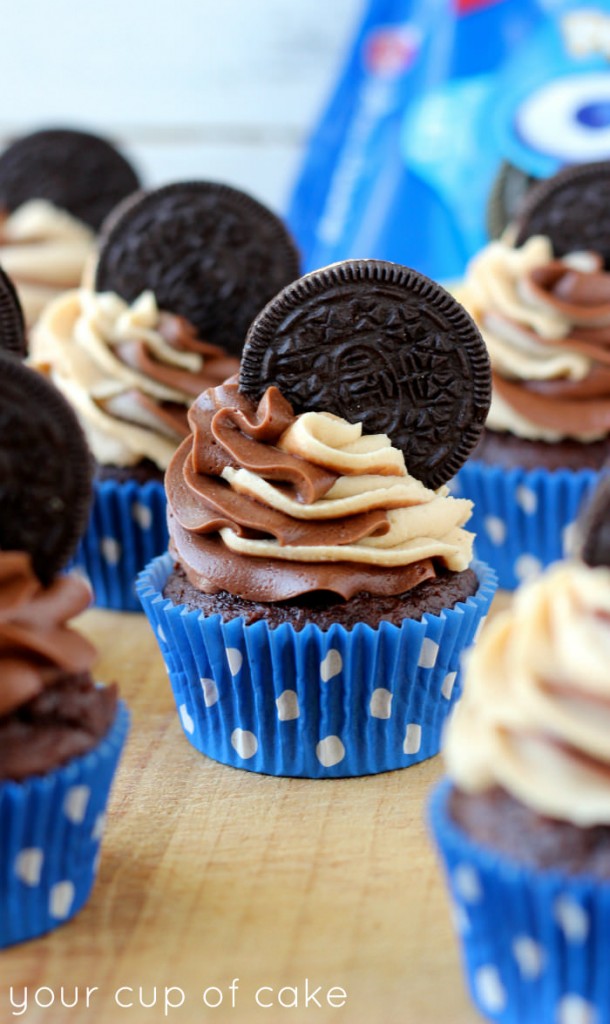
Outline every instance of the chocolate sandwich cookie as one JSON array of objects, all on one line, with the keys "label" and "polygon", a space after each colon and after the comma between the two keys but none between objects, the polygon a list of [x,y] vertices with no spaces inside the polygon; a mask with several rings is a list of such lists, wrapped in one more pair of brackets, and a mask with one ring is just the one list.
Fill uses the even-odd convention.
[{"label": "chocolate sandwich cookie", "polygon": [[276,385],[298,414],[306,410],[332,412],[352,422],[362,422],[365,433],[386,433],[404,453],[408,471],[430,488],[438,488],[455,474],[478,441],[491,400],[491,375],[486,347],[475,324],[457,301],[438,285],[417,272],[392,263],[372,260],[355,260],[333,265],[308,275],[288,286],[257,316],[248,333],[241,364],[240,390],[256,402],[270,385]]},{"label": "chocolate sandwich cookie", "polygon": [[575,251],[589,250],[598,253],[603,257],[606,268],[610,268],[610,161],[603,161],[565,168],[557,174],[533,187],[524,202],[519,218],[516,246],[521,246],[533,235],[545,235],[551,240],[555,256],[560,257]]},{"label": "chocolate sandwich cookie", "polygon": [[503,161],[498,171],[488,198],[486,213],[487,227],[490,238],[497,238],[501,236],[507,225],[516,219],[528,193],[538,180],[507,161]]},{"label": "chocolate sandwich cookie", "polygon": [[25,325],[22,308],[13,283],[7,274],[0,267],[0,349],[22,357],[26,355],[26,344]]},{"label": "chocolate sandwich cookie", "polygon": [[107,140],[89,133],[68,129],[49,129],[35,132],[18,139],[0,155],[0,207],[11,212],[30,199],[45,199],[97,230],[104,219],[117,203],[139,187],[139,180],[132,166]]},{"label": "chocolate sandwich cookie", "polygon": [[577,526],[579,549],[579,553],[582,560],[591,567],[603,566],[610,567],[610,474],[605,474],[601,479],[589,501],[584,507],[579,517]]},{"label": "chocolate sandwich cookie", "polygon": [[295,244],[281,220],[269,210],[247,194],[225,185],[206,182],[187,182],[172,184],[148,193],[137,202],[130,203],[108,232],[99,255],[95,281],[96,291],[114,291],[131,303],[145,290],[152,290],[160,308],[183,316],[196,327],[201,337],[235,355],[240,355],[248,326],[267,301],[299,274],[299,258]]},{"label": "chocolate sandwich cookie", "polygon": [[86,525],[91,499],[91,459],[85,439],[75,414],[56,388],[42,376],[16,360],[14,356],[0,351],[0,548],[5,551],[24,551],[30,553],[35,573],[45,586],[68,561]]}]

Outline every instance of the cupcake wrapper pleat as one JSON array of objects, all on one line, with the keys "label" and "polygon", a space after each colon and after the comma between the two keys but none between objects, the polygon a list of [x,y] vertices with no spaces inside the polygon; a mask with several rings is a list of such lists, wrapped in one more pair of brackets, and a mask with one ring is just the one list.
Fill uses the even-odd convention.
[{"label": "cupcake wrapper pleat", "polygon": [[173,565],[170,555],[155,559],[139,577],[137,589],[165,660],[183,730],[191,743],[201,752],[222,763],[262,773],[313,778],[357,776],[406,767],[437,754],[444,722],[460,692],[460,662],[462,651],[471,644],[487,612],[495,590],[495,576],[487,566],[474,565],[480,581],[477,594],[438,616],[425,615],[420,623],[408,619],[399,627],[383,621],[377,630],[360,623],[350,630],[335,624],[325,631],[310,623],[299,632],[287,623],[271,629],[264,620],[247,626],[241,618],[223,623],[219,615],[205,616],[163,598],[162,589]]},{"label": "cupcake wrapper pleat", "polygon": [[142,611],[135,591],[135,578],[151,559],[167,550],[166,499],[163,484],[159,481],[149,481],[144,484],[108,480],[95,483],[93,505],[87,530],[79,546],[72,565],[86,574],[92,585],[96,606],[123,611]]},{"label": "cupcake wrapper pleat", "polygon": [[538,575],[543,568],[571,553],[574,539],[574,526],[581,504],[600,477],[594,470],[560,470],[552,472],[544,469],[526,470],[518,468],[507,470],[474,460],[464,465],[451,485],[453,495],[468,498],[475,503],[468,528],[476,534],[475,556],[493,566],[497,573],[500,588],[510,590]]},{"label": "cupcake wrapper pleat", "polygon": [[129,714],[120,701],[116,718],[107,736],[90,752],[43,776],[35,776],[22,782],[0,782],[0,948],[42,935],[70,919],[82,908],[90,893],[97,871],[107,803],[112,782],[129,727]]},{"label": "cupcake wrapper pleat", "polygon": [[610,972],[607,967],[610,938],[610,882],[520,866],[506,857],[474,842],[449,818],[446,805],[451,785],[445,781],[438,786],[430,801],[430,824],[443,863],[454,910],[454,918],[462,950],[462,957],[471,997],[484,1017],[505,1024],[610,1024]]}]

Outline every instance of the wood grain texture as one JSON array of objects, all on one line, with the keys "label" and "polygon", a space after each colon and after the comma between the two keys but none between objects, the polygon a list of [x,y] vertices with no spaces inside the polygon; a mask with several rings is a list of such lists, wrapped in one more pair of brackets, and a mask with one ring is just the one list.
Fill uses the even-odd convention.
[{"label": "wood grain texture", "polygon": [[[117,680],[133,714],[132,732],[113,794],[99,878],[90,901],[78,917],[47,937],[0,954],[0,1021],[20,1020],[35,1024],[174,1021],[291,1024],[474,1024],[478,1019],[464,992],[445,892],[423,819],[426,795],[442,771],[440,759],[384,775],[354,780],[313,781],[269,778],[218,765],[199,755],[182,736],[162,659],[145,617],[90,610],[78,622],[102,652],[96,675],[102,680]],[[299,1007],[257,1008],[254,995],[260,987],[298,986]],[[342,987],[347,993],[346,1006],[303,1007],[305,978],[321,1000],[329,988]],[[63,984],[66,1002],[74,1001],[74,987],[79,985],[79,1004],[75,1009],[31,1006],[37,986],[53,990],[57,1001]],[[164,987],[183,990],[185,1003],[164,1015]],[[215,1009],[204,1007],[203,993],[214,986],[223,992],[223,1003]],[[18,1003],[27,985],[31,1003],[26,1012],[14,1017],[9,988]],[[135,990],[119,997],[136,1005],[121,1010],[114,995],[122,985]],[[157,1007],[139,1007],[138,987],[143,986],[142,1001],[151,1004],[156,987]],[[86,986],[98,986],[87,1009],[84,1000]],[[229,985],[237,977],[240,984],[231,1007]],[[168,997],[177,1004],[181,997],[177,990]],[[271,1001],[274,993],[265,991],[260,1000]],[[493,607],[507,602],[502,594]],[[210,990],[209,1003],[220,997]]]}]

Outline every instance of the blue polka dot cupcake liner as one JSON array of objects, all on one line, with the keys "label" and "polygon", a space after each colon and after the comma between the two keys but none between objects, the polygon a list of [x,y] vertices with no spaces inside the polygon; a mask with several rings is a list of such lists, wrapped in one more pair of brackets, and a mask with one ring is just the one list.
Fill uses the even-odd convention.
[{"label": "blue polka dot cupcake liner", "polygon": [[461,943],[463,963],[471,996],[479,1011],[488,1019],[503,1024],[610,1024],[610,972],[608,968],[608,950],[610,942],[610,883],[579,875],[568,875],[521,866],[472,840],[451,820],[446,807],[452,784],[445,780],[435,789],[430,802],[430,823],[443,863],[454,911],[455,926]]},{"label": "blue polka dot cupcake liner", "polygon": [[105,812],[112,782],[128,731],[129,717],[126,707],[119,701],[117,716],[111,730],[92,751],[43,776],[34,776],[22,782],[0,782],[0,949],[43,935],[69,920],[83,907],[89,896],[96,876],[105,821]]},{"label": "blue polka dot cupcake liner", "polygon": [[468,526],[476,535],[474,548],[476,557],[495,567],[501,589],[511,590],[535,577],[550,564],[569,555],[573,546],[575,523],[581,503],[599,479],[599,474],[593,470],[525,470],[518,468],[507,470],[473,460],[464,465],[450,486],[453,495],[471,499],[475,505]]},{"label": "blue polka dot cupcake liner", "polygon": [[154,560],[140,576],[136,587],[165,661],[184,734],[195,748],[212,759],[234,767],[272,775],[317,778],[359,776],[408,767],[438,753],[443,725],[461,690],[460,655],[474,640],[486,615],[496,587],[495,574],[486,565],[474,565],[480,583],[476,594],[439,615],[424,615],[422,621],[405,620],[400,627],[383,621],[376,630],[362,623],[349,630],[335,624],[325,631],[310,623],[299,631],[286,623],[271,629],[265,621],[247,624],[241,618],[224,623],[218,615],[205,616],[200,612],[175,605],[161,593],[174,564],[170,554]]},{"label": "blue polka dot cupcake liner", "polygon": [[95,604],[99,607],[121,611],[142,611],[135,590],[135,581],[138,574],[153,558],[167,550],[166,498],[163,483],[155,480],[140,484],[135,481],[120,482],[107,480],[95,483],[93,504],[88,526],[73,560],[72,566],[87,575],[93,589]]}]

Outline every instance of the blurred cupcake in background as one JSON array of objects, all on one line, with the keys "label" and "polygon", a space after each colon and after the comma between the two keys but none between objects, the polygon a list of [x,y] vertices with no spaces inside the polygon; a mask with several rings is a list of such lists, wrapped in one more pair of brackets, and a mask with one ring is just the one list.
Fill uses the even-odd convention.
[{"label": "blurred cupcake in background", "polygon": [[167,546],[163,475],[175,450],[188,433],[187,410],[197,395],[237,372],[242,344],[249,322],[274,292],[298,274],[298,256],[288,233],[276,216],[245,194],[220,184],[197,182],[172,185],[131,198],[107,221],[93,275],[93,287],[66,292],[45,309],[31,341],[31,363],[51,378],[76,409],[96,461],[95,500],[90,524],[76,558],[91,579],[98,605],[125,610],[141,610],[133,589],[136,573]]},{"label": "blurred cupcake in background", "polygon": [[66,129],[47,129],[19,137],[0,154],[0,264],[16,284],[28,329],[32,327],[44,307],[60,293],[79,285],[88,259],[94,249],[95,235],[108,213],[123,199],[139,187],[138,175],[123,155],[108,141],[90,133]]},{"label": "blurred cupcake in background", "polygon": [[175,454],[166,475],[171,552],[153,561],[139,576],[138,591],[164,656],[185,736],[202,753],[229,765],[271,774],[318,778],[363,775],[409,766],[437,753],[444,719],[460,693],[460,654],[476,637],[493,595],[496,577],[487,566],[471,563],[470,502],[450,497],[444,485],[477,441],[490,399],[490,373],[485,347],[473,322],[444,290],[406,267],[370,260],[339,263],[293,282],[270,302],[250,326],[238,377],[200,395],[189,411],[190,434]]},{"label": "blurred cupcake in background", "polygon": [[449,778],[436,789],[431,802],[431,823],[455,908],[468,984],[477,1007],[486,1017],[504,1024],[539,1024],[543,1021],[606,1024],[610,1021],[610,978],[606,967],[610,930],[610,756],[607,739],[610,698],[610,480],[604,476],[583,523],[582,558],[558,563],[519,590],[510,609],[495,619],[468,660],[464,693],[447,730],[444,753]]},{"label": "blurred cupcake in background", "polygon": [[531,189],[515,229],[489,245],[471,261],[464,284],[454,291],[476,320],[488,347],[493,369],[493,398],[483,438],[456,482],[459,492],[475,501],[474,524],[477,553],[497,567],[500,585],[510,590],[568,552],[573,525],[580,503],[610,455],[610,239],[604,212],[610,202],[610,163],[598,163],[569,168]]},{"label": "blurred cupcake in background", "polygon": [[[55,387],[20,362],[15,354],[0,353],[0,395],[3,413],[0,428],[4,486],[0,490],[0,899],[0,948],[47,933],[69,919],[86,903],[96,876],[109,792],[128,729],[128,716],[115,687],[96,684],[91,673],[97,656],[94,647],[71,627],[71,619],[89,606],[92,592],[82,577],[63,571],[87,522],[91,498],[91,461],[87,445],[74,412]],[[3,275],[0,279],[1,332],[4,342],[7,323]]]}]

